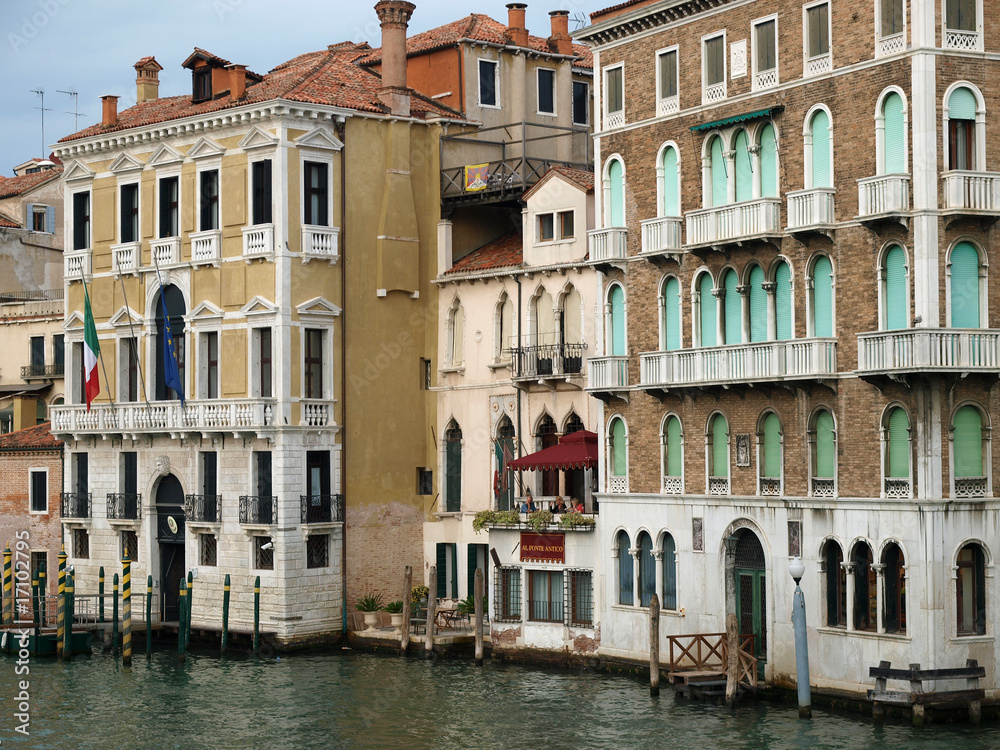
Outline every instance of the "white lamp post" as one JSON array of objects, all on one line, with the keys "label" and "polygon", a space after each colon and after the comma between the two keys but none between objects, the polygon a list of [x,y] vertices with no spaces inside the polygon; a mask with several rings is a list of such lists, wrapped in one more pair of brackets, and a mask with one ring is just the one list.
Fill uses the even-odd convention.
[{"label": "white lamp post", "polygon": [[795,644],[797,681],[797,689],[800,718],[811,718],[811,697],[809,671],[806,619],[804,596],[799,583],[805,572],[805,567],[800,557],[793,557],[789,564],[789,571],[796,584],[793,601],[792,620]]}]

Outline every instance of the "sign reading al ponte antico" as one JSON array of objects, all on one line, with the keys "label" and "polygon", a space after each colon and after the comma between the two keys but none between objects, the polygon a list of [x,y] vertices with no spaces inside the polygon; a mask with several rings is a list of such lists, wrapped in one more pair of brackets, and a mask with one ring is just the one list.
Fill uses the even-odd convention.
[{"label": "sign reading al ponte antico", "polygon": [[520,543],[520,561],[526,562],[565,563],[565,534],[541,534],[533,532],[521,532]]}]

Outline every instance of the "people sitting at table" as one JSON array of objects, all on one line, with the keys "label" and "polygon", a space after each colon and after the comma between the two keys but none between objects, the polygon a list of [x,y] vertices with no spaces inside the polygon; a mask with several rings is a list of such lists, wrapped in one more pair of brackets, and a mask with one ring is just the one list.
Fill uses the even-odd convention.
[{"label": "people sitting at table", "polygon": [[550,511],[554,514],[560,514],[568,512],[569,509],[566,504],[564,500],[561,496],[557,496],[553,502]]},{"label": "people sitting at table", "polygon": [[537,509],[535,505],[531,491],[528,489],[525,493],[525,497],[521,505],[520,512],[523,513],[534,513]]}]

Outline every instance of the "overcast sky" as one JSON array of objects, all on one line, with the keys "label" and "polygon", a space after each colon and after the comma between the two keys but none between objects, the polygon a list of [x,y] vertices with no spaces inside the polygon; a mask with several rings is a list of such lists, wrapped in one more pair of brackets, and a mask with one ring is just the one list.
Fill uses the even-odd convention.
[{"label": "overcast sky", "polygon": [[[179,66],[196,45],[262,74],[292,57],[342,41],[366,41],[379,47],[380,33],[373,0],[169,0],[163,3],[117,0],[0,0],[0,93],[0,174],[12,176],[14,166],[34,156],[47,156],[56,140],[77,130],[74,119],[74,98],[58,91],[78,91],[79,129],[100,121],[100,95],[118,94],[120,110],[135,102],[135,61],[152,54],[164,68],[160,75],[160,96],[172,96],[190,92],[190,73]],[[415,0],[416,8],[409,26],[411,35],[441,25],[475,11],[506,23],[506,0],[473,0],[467,3],[444,0]],[[528,0],[527,23],[530,33],[549,36],[549,10],[570,10],[572,31],[593,10],[615,3],[610,0]],[[45,150],[42,154],[41,97],[31,90],[44,90]]]}]

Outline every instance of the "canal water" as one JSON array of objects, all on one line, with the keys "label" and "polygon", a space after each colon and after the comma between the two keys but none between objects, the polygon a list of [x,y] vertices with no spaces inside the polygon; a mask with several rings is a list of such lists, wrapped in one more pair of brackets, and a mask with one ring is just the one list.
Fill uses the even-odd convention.
[{"label": "canal water", "polygon": [[668,687],[654,700],[643,683],[624,677],[488,664],[481,669],[466,661],[403,659],[344,651],[326,655],[294,655],[258,660],[193,654],[181,665],[174,652],[161,651],[148,663],[142,655],[128,671],[112,656],[79,657],[67,664],[39,660],[30,664],[30,737],[14,733],[17,691],[14,659],[0,656],[0,748],[200,749],[257,748],[671,748],[697,750],[703,748],[882,749],[939,748],[943,750],[1000,749],[1000,727],[898,726],[874,727],[869,721],[815,711],[813,721],[800,721],[792,707],[759,706],[727,711],[724,707],[678,699]]}]

